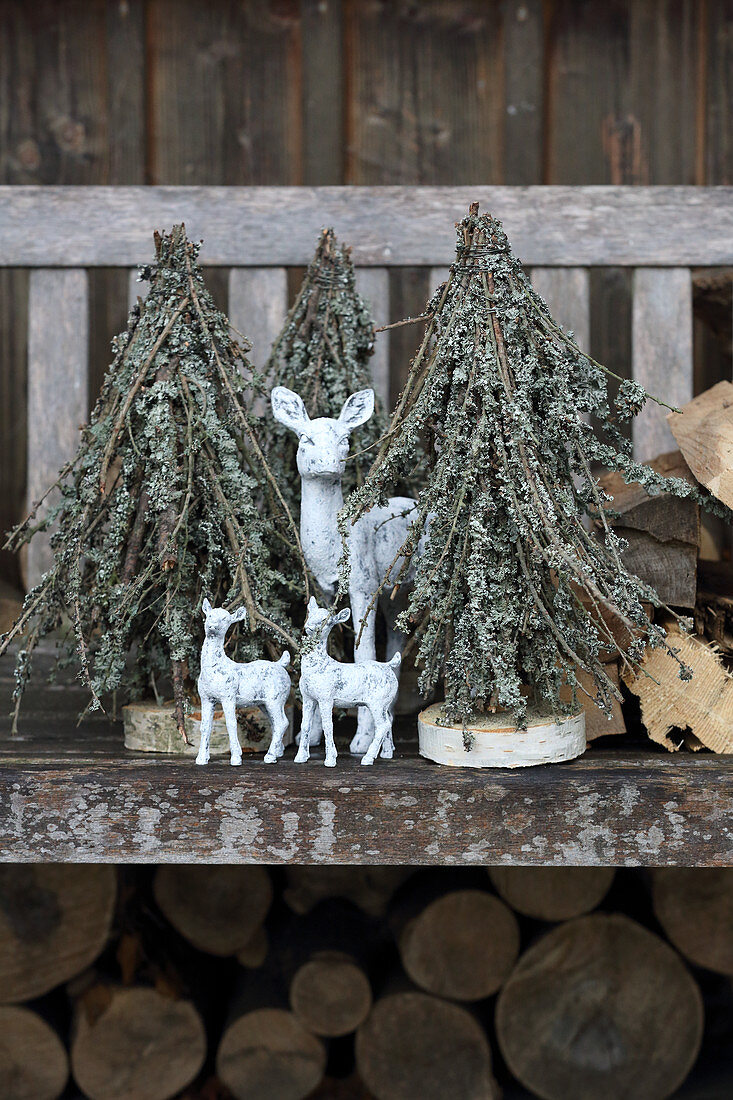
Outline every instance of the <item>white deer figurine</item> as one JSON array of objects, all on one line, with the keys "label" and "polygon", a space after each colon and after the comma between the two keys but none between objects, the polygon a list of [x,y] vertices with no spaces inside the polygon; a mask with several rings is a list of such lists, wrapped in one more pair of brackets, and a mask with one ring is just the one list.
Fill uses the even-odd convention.
[{"label": "white deer figurine", "polygon": [[[297,466],[302,480],[300,533],[304,556],[325,596],[334,597],[338,581],[338,567],[342,550],[337,520],[343,501],[341,482],[349,449],[350,432],[370,419],[374,409],[374,392],[370,389],[359,391],[346,400],[338,418],[310,418],[300,395],[279,385],[272,390],[271,399],[274,418],[298,435]],[[415,515],[415,500],[396,496],[384,506],[375,506],[357,520],[350,530],[348,541],[350,564],[349,600],[358,643],[355,647],[354,659],[357,664],[376,658],[375,640],[376,606],[372,606],[373,597],[391,565],[390,582],[377,602],[386,620],[388,660],[398,651],[402,641],[394,623],[403,606],[403,601],[390,598],[392,586],[403,563],[403,558],[394,559],[408,535],[411,521]],[[359,709],[357,731],[351,743],[351,753],[365,753],[372,742],[374,731],[368,708]],[[412,565],[401,579],[402,585],[415,579]],[[384,754],[392,749],[391,732]],[[319,733],[317,724],[312,735],[315,743]]]},{"label": "white deer figurine", "polygon": [[283,739],[289,723],[284,709],[291,689],[290,678],[286,670],[291,657],[286,650],[278,661],[257,660],[249,663],[236,663],[224,653],[224,644],[227,631],[232,624],[245,618],[247,612],[243,606],[232,614],[223,608],[212,608],[208,599],[204,599],[202,608],[205,619],[205,639],[202,647],[198,688],[201,704],[200,743],[196,763],[203,766],[209,762],[209,749],[215,703],[219,702],[223,708],[230,745],[230,763],[234,766],[241,765],[242,753],[237,730],[236,707],[259,705],[265,709],[271,725],[272,737],[265,759],[265,763],[274,763],[284,752]]},{"label": "white deer figurine", "polygon": [[368,660],[355,664],[341,663],[330,657],[327,651],[328,636],[334,625],[347,621],[351,614],[348,608],[335,613],[319,607],[315,598],[310,598],[304,633],[315,641],[304,648],[301,661],[300,687],[303,699],[303,715],[300,742],[295,761],[302,764],[309,759],[311,727],[315,714],[319,713],[326,743],[325,766],[336,766],[337,754],[333,733],[333,707],[365,706],[369,711],[375,733],[361,761],[362,765],[372,765],[381,748],[383,756],[392,757],[392,749],[390,740],[394,706],[399,686],[398,671],[402,655],[397,651],[387,663]]}]

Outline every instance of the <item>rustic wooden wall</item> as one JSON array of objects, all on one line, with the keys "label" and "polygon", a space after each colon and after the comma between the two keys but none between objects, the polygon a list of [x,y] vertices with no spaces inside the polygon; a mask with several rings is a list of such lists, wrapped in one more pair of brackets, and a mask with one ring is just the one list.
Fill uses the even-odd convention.
[{"label": "rustic wooden wall", "polygon": [[[595,183],[733,183],[733,0],[299,0],[0,0],[0,183],[74,184]],[[28,283],[24,273],[0,271],[0,527],[5,528],[22,510],[25,475],[25,315]],[[592,349],[623,374],[629,359],[629,286],[623,272],[594,272]],[[124,274],[100,271],[93,274],[91,293],[92,393],[107,361],[108,339],[124,320]],[[427,290],[424,272],[393,273],[393,313],[418,312]],[[409,329],[393,333],[394,362],[406,364],[412,338]],[[212,273],[215,290],[225,303],[225,273]],[[699,353],[714,358],[717,353],[703,333]]]}]

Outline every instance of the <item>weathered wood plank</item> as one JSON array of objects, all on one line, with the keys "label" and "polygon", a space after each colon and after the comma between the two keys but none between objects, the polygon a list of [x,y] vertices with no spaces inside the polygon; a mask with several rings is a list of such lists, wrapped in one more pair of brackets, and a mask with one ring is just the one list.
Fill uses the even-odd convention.
[{"label": "weathered wood plank", "polygon": [[337,185],[343,181],[344,140],[344,92],[342,12],[341,0],[301,0],[303,142],[303,182],[307,185]]},{"label": "weathered wood plank", "polygon": [[268,359],[273,342],[281,330],[287,311],[288,292],[287,287],[287,271],[283,268],[232,268],[229,278],[229,302],[228,313],[232,323],[252,344],[250,359],[255,367],[262,368]]},{"label": "weathered wood plank", "polygon": [[730,120],[733,101],[733,5],[730,0],[705,5],[701,12],[706,20],[703,42],[707,48],[704,67],[706,116],[704,120],[705,130],[703,149],[704,182],[711,184],[733,182],[733,135],[731,131]]},{"label": "weathered wood plank", "polygon": [[[28,369],[28,458],[27,491],[29,503],[35,502],[55,479],[60,468],[75,452],[80,426],[86,422],[88,413],[88,282],[85,270],[39,270],[31,272],[29,292]],[[38,533],[28,548],[26,571],[29,586],[34,585],[51,563],[52,557],[47,536]]]},{"label": "weathered wood plank", "polygon": [[4,266],[129,266],[150,261],[152,230],[184,220],[192,239],[205,238],[202,260],[209,265],[306,265],[312,257],[313,243],[323,225],[333,224],[340,238],[352,245],[354,262],[359,266],[410,265],[440,266],[452,260],[455,240],[454,222],[464,216],[473,199],[502,219],[518,256],[529,266],[583,266],[605,264],[636,266],[725,265],[733,260],[733,188],[639,187],[414,187],[340,188],[0,187],[0,263]]},{"label": "weathered wood plank", "polygon": [[174,762],[119,755],[93,756],[70,721],[63,742],[76,739],[78,752],[49,753],[45,759],[4,740],[0,760],[0,861],[424,864],[625,865],[733,865],[733,757],[687,757],[592,750],[574,763],[508,772],[480,773],[437,767],[401,751],[394,762],[366,769],[345,753],[334,773],[324,769],[317,755],[307,767],[286,759],[271,769],[259,759],[246,759],[235,777],[226,761],[198,769],[190,761]]},{"label": "weathered wood plank", "polygon": [[[681,407],[693,397],[692,291],[691,276],[688,269],[679,267],[666,269],[640,269],[635,272],[633,290],[632,335],[632,376],[651,393],[673,406]],[[666,410],[649,400],[640,414],[633,422],[634,454],[642,461],[675,449],[676,445],[666,421]]]},{"label": "weathered wood plank", "polygon": [[[390,303],[389,290],[389,272],[387,268],[360,268],[356,270],[357,291],[369,302],[375,329],[389,322]],[[371,374],[375,390],[381,399],[386,409],[390,408],[390,373],[389,350],[389,332],[376,333],[375,342],[375,350],[370,362]]]},{"label": "weathered wood plank", "polygon": [[542,181],[544,82],[544,24],[542,0],[506,0],[503,6],[504,20],[503,64],[504,70],[504,151],[503,180],[509,184],[526,185]]},{"label": "weathered wood plank", "polygon": [[[5,270],[0,272],[0,531],[5,532],[21,520],[25,512],[25,495],[27,452],[27,329],[28,271]],[[17,556],[0,549],[0,574],[17,585],[21,581]]]},{"label": "weathered wood plank", "polygon": [[534,268],[531,273],[531,279],[534,287],[547,304],[555,320],[564,328],[572,331],[579,346],[587,352],[590,347],[590,272],[584,268]]}]

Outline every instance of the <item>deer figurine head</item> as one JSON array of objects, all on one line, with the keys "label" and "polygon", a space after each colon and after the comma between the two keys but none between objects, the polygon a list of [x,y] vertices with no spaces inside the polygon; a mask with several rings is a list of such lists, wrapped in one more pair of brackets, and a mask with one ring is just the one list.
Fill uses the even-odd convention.
[{"label": "deer figurine head", "polygon": [[242,606],[232,613],[222,607],[213,608],[208,599],[204,598],[202,606],[202,611],[205,620],[204,627],[206,638],[212,638],[223,639],[231,625],[246,618],[247,614],[246,607]]},{"label": "deer figurine head", "polygon": [[271,395],[272,410],[275,419],[298,435],[297,467],[302,478],[321,478],[341,480],[349,450],[349,436],[352,431],[369,420],[374,410],[374,393],[372,389],[366,389],[351,395],[344,404],[338,418],[323,417],[310,419],[301,396],[280,385],[273,389]]}]

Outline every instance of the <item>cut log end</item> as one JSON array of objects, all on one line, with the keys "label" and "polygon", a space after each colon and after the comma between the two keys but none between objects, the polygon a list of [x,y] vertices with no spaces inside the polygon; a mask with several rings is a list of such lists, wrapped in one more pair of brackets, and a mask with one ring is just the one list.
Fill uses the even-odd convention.
[{"label": "cut log end", "polygon": [[655,914],[666,934],[677,949],[694,964],[733,978],[733,868],[664,868],[655,871],[653,877],[653,904]]},{"label": "cut log end", "polygon": [[519,913],[532,918],[551,922],[567,920],[588,913],[601,902],[611,886],[615,873],[614,868],[590,867],[497,867],[488,870],[493,886],[504,900]]},{"label": "cut log end", "polygon": [[200,950],[219,956],[233,955],[246,946],[263,922],[271,903],[273,894],[271,881],[266,869],[258,866],[194,866],[172,865],[159,868],[154,879],[154,894],[158,906],[177,931]]},{"label": "cut log end", "polygon": [[324,952],[318,954],[298,969],[290,986],[290,1006],[302,1024],[315,1034],[325,1037],[338,1037],[351,1033],[365,1020],[371,1007],[372,999],[370,983],[366,975],[353,959],[336,952]]},{"label": "cut log end", "polygon": [[4,1100],[57,1100],[65,1088],[68,1077],[68,1059],[65,1049],[56,1033],[35,1013],[24,1007],[0,1007],[0,1093]]},{"label": "cut log end", "polygon": [[379,1100],[445,1100],[449,1097],[464,1100],[490,1100],[500,1095],[493,1077],[489,1044],[483,1029],[465,1008],[419,992],[401,992],[388,995],[377,1002],[367,1020],[357,1032],[356,1059],[359,1074],[371,1093]]},{"label": "cut log end", "polygon": [[217,1073],[222,1081],[238,1100],[302,1100],[317,1087],[323,1078],[326,1062],[326,1051],[321,1041],[307,1031],[291,1012],[276,1008],[262,1008],[243,1014],[225,1030],[217,1055]]},{"label": "cut log end", "polygon": [[482,999],[495,993],[507,978],[517,959],[520,943],[519,929],[515,917],[504,903],[489,893],[478,890],[462,890],[449,893],[428,904],[423,911],[406,925],[399,940],[399,951],[405,971],[415,984],[430,993],[455,1000],[472,1001]]},{"label": "cut log end", "polygon": [[511,1071],[527,1089],[546,1100],[614,1100],[621,1095],[629,1100],[663,1100],[673,1094],[690,1071],[700,1048],[703,1020],[702,1000],[698,987],[676,953],[663,940],[623,915],[584,916],[553,929],[523,955],[499,996],[496,1012],[496,1032],[501,1051]]},{"label": "cut log end", "polygon": [[90,1100],[168,1100],[191,1082],[202,1068],[206,1052],[206,1038],[202,1020],[192,1004],[184,1000],[174,1000],[148,988],[111,989],[108,1002],[100,1011],[88,1012],[83,1000],[77,1014],[71,1051],[72,1070],[79,1087]]},{"label": "cut log end", "polygon": [[76,865],[7,865],[0,868],[0,1002],[11,1003],[27,1000],[41,995],[74,976],[91,964],[104,948],[110,933],[116,896],[116,873],[112,866]]}]

